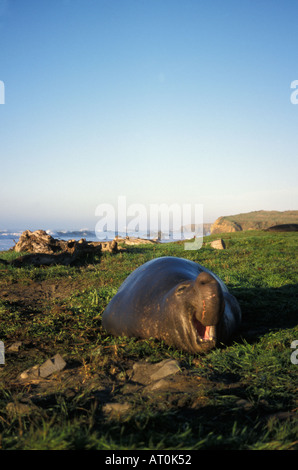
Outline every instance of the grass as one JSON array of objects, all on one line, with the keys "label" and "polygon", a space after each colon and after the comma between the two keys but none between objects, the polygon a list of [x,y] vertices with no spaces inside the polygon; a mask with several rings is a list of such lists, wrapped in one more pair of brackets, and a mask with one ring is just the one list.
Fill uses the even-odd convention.
[{"label": "grass", "polygon": [[[16,268],[0,264],[0,339],[6,347],[17,341],[23,343],[18,353],[6,353],[6,363],[0,367],[0,449],[95,449],[99,450],[166,449],[216,449],[297,450],[297,365],[291,362],[291,342],[298,339],[297,316],[297,233],[248,232],[222,234],[227,247],[224,251],[214,250],[206,244],[198,251],[184,251],[182,243],[137,246],[117,255],[107,253],[81,267]],[[153,258],[166,255],[184,257],[205,265],[221,277],[239,301],[243,315],[242,327],[230,344],[221,346],[203,356],[189,355],[151,339],[115,338],[108,335],[101,326],[101,313],[131,270]],[[128,372],[134,363],[143,360],[157,362],[170,357],[177,359],[181,366],[179,387],[147,395],[139,390],[127,392]],[[17,375],[28,367],[42,362],[58,352],[63,356],[68,365],[66,370],[40,384],[19,384],[16,379]],[[131,404],[126,415],[110,416],[104,413],[104,404],[113,401]],[[5,251],[0,257],[7,260],[20,254]],[[219,236],[205,237],[205,243]]]}]

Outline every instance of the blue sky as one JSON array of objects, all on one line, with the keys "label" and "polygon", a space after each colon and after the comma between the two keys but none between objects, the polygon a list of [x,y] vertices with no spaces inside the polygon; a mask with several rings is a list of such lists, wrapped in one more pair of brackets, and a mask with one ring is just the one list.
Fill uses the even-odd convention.
[{"label": "blue sky", "polygon": [[97,221],[95,210],[100,203],[116,204],[118,196],[126,196],[128,204],[204,204],[204,222],[212,222],[219,216],[255,210],[297,210],[298,105],[291,104],[291,82],[298,79],[298,5],[296,0],[215,0],[211,1],[189,0],[0,0],[0,80],[5,84],[5,104],[0,105],[0,228],[94,228]]}]

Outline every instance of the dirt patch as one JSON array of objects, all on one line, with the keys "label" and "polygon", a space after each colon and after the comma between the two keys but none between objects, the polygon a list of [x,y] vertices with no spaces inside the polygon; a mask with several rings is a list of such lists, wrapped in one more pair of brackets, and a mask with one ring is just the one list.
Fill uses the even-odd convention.
[{"label": "dirt patch", "polygon": [[93,403],[100,414],[106,419],[114,419],[121,420],[140,412],[140,408],[146,404],[154,407],[155,410],[176,409],[186,407],[190,409],[197,409],[206,405],[207,400],[206,391],[217,385],[182,366],[170,359],[151,364],[141,361],[134,363],[128,360],[118,364],[126,372],[121,374],[110,374],[101,370],[96,370],[96,363],[81,366],[69,363],[64,370],[57,372],[46,378],[31,376],[21,381],[17,375],[7,386],[16,397],[22,389],[21,399],[17,398],[8,404],[7,412],[17,414],[24,414],[29,415],[50,408],[62,399],[68,403],[80,396],[80,402],[84,401],[87,408]]},{"label": "dirt patch", "polygon": [[[67,400],[79,393],[90,395],[88,399],[94,399],[104,408],[106,416],[123,415],[134,412],[134,403],[141,398],[162,406],[166,403],[168,407],[185,406],[196,408],[203,405],[206,401],[205,390],[217,386],[215,382],[208,381],[193,370],[176,360],[168,358],[155,363],[129,358],[119,358],[111,345],[107,347],[109,352],[102,355],[97,353],[94,345],[94,355],[86,362],[69,360],[69,352],[65,352],[66,368],[46,378],[38,377],[30,377],[20,383],[18,377],[27,367],[21,368],[23,363],[30,362],[30,367],[39,366],[58,351],[52,351],[53,345],[43,341],[27,339],[23,341],[15,338],[16,343],[9,341],[7,345],[7,363],[15,363],[16,367],[10,367],[10,371],[4,380],[8,389],[17,390],[21,387],[26,387],[27,391],[22,398],[24,404],[31,402],[36,405],[40,402],[45,405],[47,398],[50,404],[53,394],[62,394]],[[75,280],[71,278],[64,278],[57,280],[31,281],[27,279],[25,283],[19,281],[6,283],[0,293],[0,298],[9,307],[17,307],[21,314],[29,319],[37,312],[41,312],[52,302],[52,313],[57,313],[63,307],[59,307],[59,301],[66,299],[75,292],[91,286],[90,280]],[[63,350],[60,346],[59,353],[63,356]],[[15,409],[28,409],[23,406]],[[15,343],[17,347],[9,349]],[[98,281],[94,280],[94,286]],[[58,304],[54,305],[57,299]]]},{"label": "dirt patch", "polygon": [[83,283],[80,281],[76,281],[72,279],[63,279],[59,280],[53,280],[33,281],[24,283],[20,281],[8,283],[3,287],[1,289],[0,296],[0,300],[11,303],[17,303],[25,308],[33,304],[38,304],[39,305],[49,301],[57,299],[58,300],[64,299],[72,295],[76,291],[84,288],[85,287],[90,287],[90,282]]}]

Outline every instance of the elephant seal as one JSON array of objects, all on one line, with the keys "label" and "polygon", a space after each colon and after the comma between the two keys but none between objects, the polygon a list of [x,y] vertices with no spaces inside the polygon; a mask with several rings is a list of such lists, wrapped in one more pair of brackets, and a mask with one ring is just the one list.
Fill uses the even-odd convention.
[{"label": "elephant seal", "polygon": [[161,257],[145,263],[130,274],[123,283],[104,311],[102,317],[102,324],[108,333],[117,336],[138,337],[143,339],[152,337],[163,341],[167,344],[190,353],[201,353],[209,350],[221,342],[226,342],[238,327],[241,320],[241,310],[235,297],[231,295],[222,280],[206,268],[197,263],[186,259],[175,257]]}]

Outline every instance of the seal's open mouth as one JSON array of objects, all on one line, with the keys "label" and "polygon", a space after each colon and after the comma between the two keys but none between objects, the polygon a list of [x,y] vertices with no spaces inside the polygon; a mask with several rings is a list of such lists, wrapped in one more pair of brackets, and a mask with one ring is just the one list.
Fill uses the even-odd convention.
[{"label": "seal's open mouth", "polygon": [[199,321],[194,317],[193,320],[196,331],[197,331],[198,339],[203,342],[206,341],[214,341],[215,339],[215,326],[205,326]]}]

